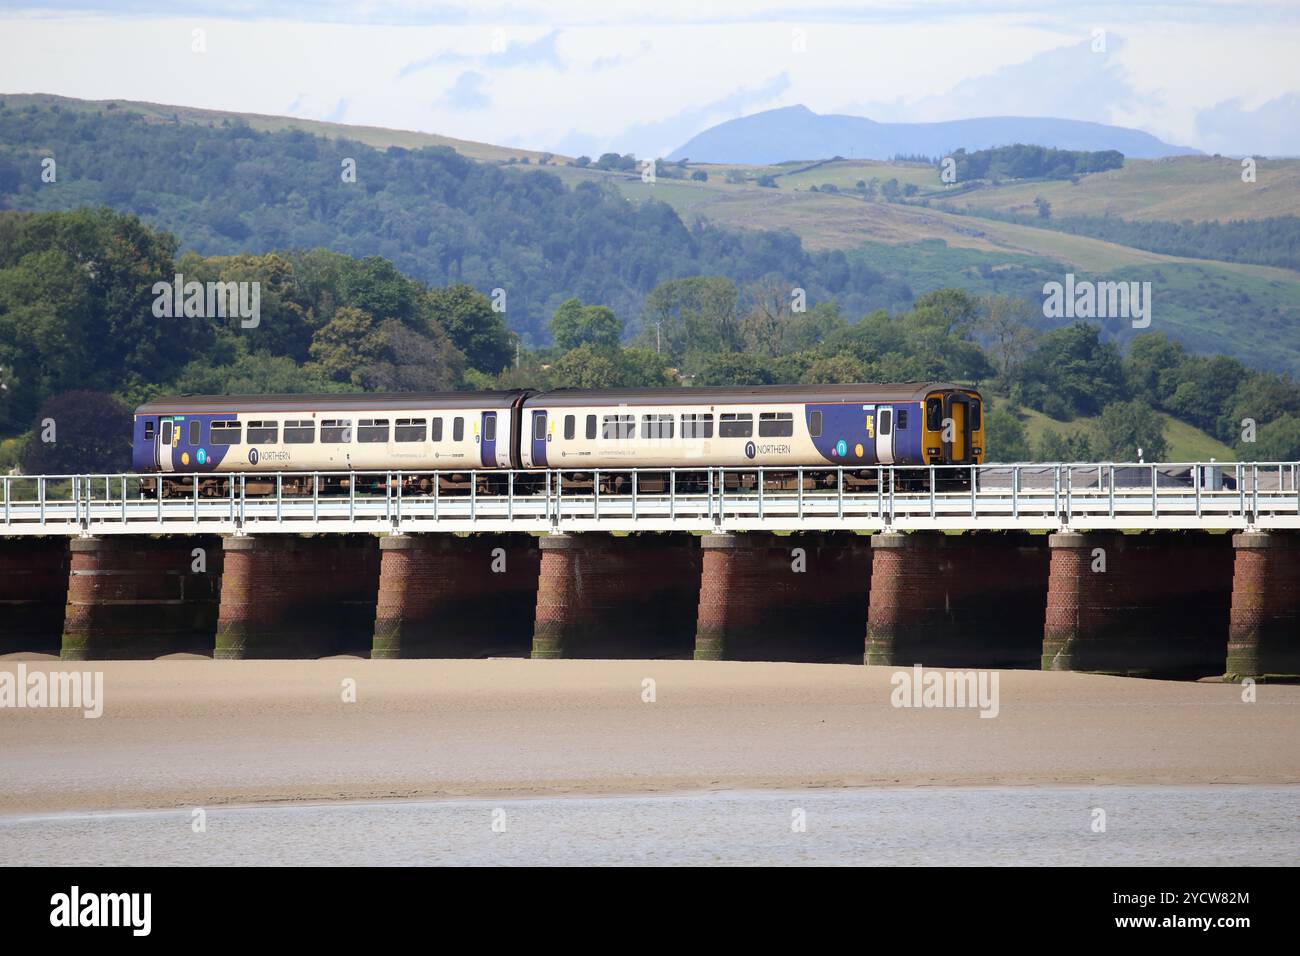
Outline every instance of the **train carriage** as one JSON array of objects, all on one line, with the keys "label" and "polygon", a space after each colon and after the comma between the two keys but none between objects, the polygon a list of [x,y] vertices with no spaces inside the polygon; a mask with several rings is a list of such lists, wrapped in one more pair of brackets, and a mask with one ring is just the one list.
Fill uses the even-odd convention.
[{"label": "train carriage", "polygon": [[[257,396],[186,396],[156,399],[139,407],[134,416],[133,466],[140,472],[199,474],[301,472],[439,472],[446,487],[466,483],[480,472],[519,467],[516,436],[522,391],[487,392]],[[225,482],[215,477],[200,480],[201,494],[224,494]],[[346,475],[323,478],[321,491],[346,489],[350,483]],[[282,481],[287,493],[308,493],[306,478],[294,477]]]},{"label": "train carriage", "polygon": [[[332,472],[317,488],[326,493],[354,488],[353,472],[374,483],[377,474],[402,472],[408,491],[467,490],[472,482],[486,492],[505,484],[494,471],[563,469],[568,487],[590,485],[599,471],[605,491],[625,491],[633,468],[643,473],[645,491],[655,490],[670,469],[698,474],[725,467],[728,482],[752,488],[759,467],[776,487],[787,487],[798,469],[805,469],[805,483],[830,480],[840,466],[850,487],[873,482],[876,465],[916,466],[976,464],[984,459],[982,399],[976,390],[938,381],[897,384],[469,392],[438,393],[257,396],[185,396],[155,399],[135,411],[133,463],[137,472],[197,474],[200,494],[215,495],[228,492],[227,473],[244,472],[247,493],[269,493],[281,472],[280,489],[289,494],[311,493],[313,483],[301,472]],[[164,480],[162,491],[193,492],[195,479]]]}]

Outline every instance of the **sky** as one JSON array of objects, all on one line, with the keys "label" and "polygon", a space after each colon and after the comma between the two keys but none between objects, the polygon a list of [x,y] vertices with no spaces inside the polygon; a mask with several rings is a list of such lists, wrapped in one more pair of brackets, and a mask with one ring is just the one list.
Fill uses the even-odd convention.
[{"label": "sky", "polygon": [[893,0],[600,0],[596,2],[517,0],[292,0],[282,3],[181,0],[0,0],[0,93],[40,92],[95,99],[126,99],[417,130],[496,144],[594,156],[608,150],[661,157],[718,121],[800,103],[819,113],[847,113],[895,123],[997,115],[1054,116],[1141,128],[1175,145],[1234,155],[1300,155],[1300,0],[1184,0],[1176,3],[1007,0],[900,2]]}]

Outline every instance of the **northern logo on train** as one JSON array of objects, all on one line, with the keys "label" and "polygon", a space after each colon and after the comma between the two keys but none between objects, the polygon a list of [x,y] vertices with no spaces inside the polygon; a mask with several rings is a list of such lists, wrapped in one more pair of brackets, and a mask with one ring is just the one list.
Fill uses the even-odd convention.
[{"label": "northern logo on train", "polygon": [[748,441],[746,445],[744,451],[747,458],[754,459],[757,452],[755,444],[753,441]]},{"label": "northern logo on train", "polygon": [[258,462],[258,450],[254,448],[249,450],[248,457],[249,463],[256,466]]}]

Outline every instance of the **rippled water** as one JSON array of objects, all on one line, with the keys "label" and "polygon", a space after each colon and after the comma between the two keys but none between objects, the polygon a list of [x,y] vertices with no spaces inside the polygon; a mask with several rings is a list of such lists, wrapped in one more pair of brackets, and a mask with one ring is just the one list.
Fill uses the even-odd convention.
[{"label": "rippled water", "polygon": [[[1227,865],[1300,863],[1300,787],[1216,786],[1208,787],[950,788],[735,792],[677,795],[331,804],[207,809],[206,832],[194,832],[191,810],[0,817],[0,862],[11,865],[194,864],[313,865],[506,864],[696,864],[1037,865],[1080,864]],[[1099,810],[1104,811],[1105,832],[1094,832]]]}]

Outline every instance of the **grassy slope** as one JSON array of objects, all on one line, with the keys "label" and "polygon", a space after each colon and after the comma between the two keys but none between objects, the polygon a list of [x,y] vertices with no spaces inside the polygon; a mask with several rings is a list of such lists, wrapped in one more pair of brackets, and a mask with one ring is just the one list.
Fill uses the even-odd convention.
[{"label": "grassy slope", "polygon": [[[1196,427],[1161,413],[1165,423],[1165,435],[1169,445],[1167,460],[1185,462],[1208,461],[1212,458],[1218,461],[1236,461],[1235,452],[1229,447]],[[1080,418],[1070,422],[1058,421],[1032,409],[1021,409],[1023,421],[1031,443],[1037,443],[1045,432],[1052,430],[1064,436],[1084,428],[1095,433],[1098,426],[1096,418]],[[1005,403],[1005,398],[1000,398],[1000,402]]]},{"label": "grassy slope", "polygon": [[355,140],[376,148],[395,146],[412,149],[434,146],[447,146],[472,159],[487,162],[503,162],[511,158],[528,158],[536,164],[542,152],[467,141],[423,132],[341,124],[300,118],[203,109],[124,100],[91,101],[44,94],[0,94],[0,98],[12,107],[35,105],[45,108],[57,104],[63,109],[96,112],[105,111],[111,102],[118,109],[139,113],[168,123],[174,117],[187,124],[218,124],[223,120],[241,120],[260,132],[300,129],[319,136]]}]

